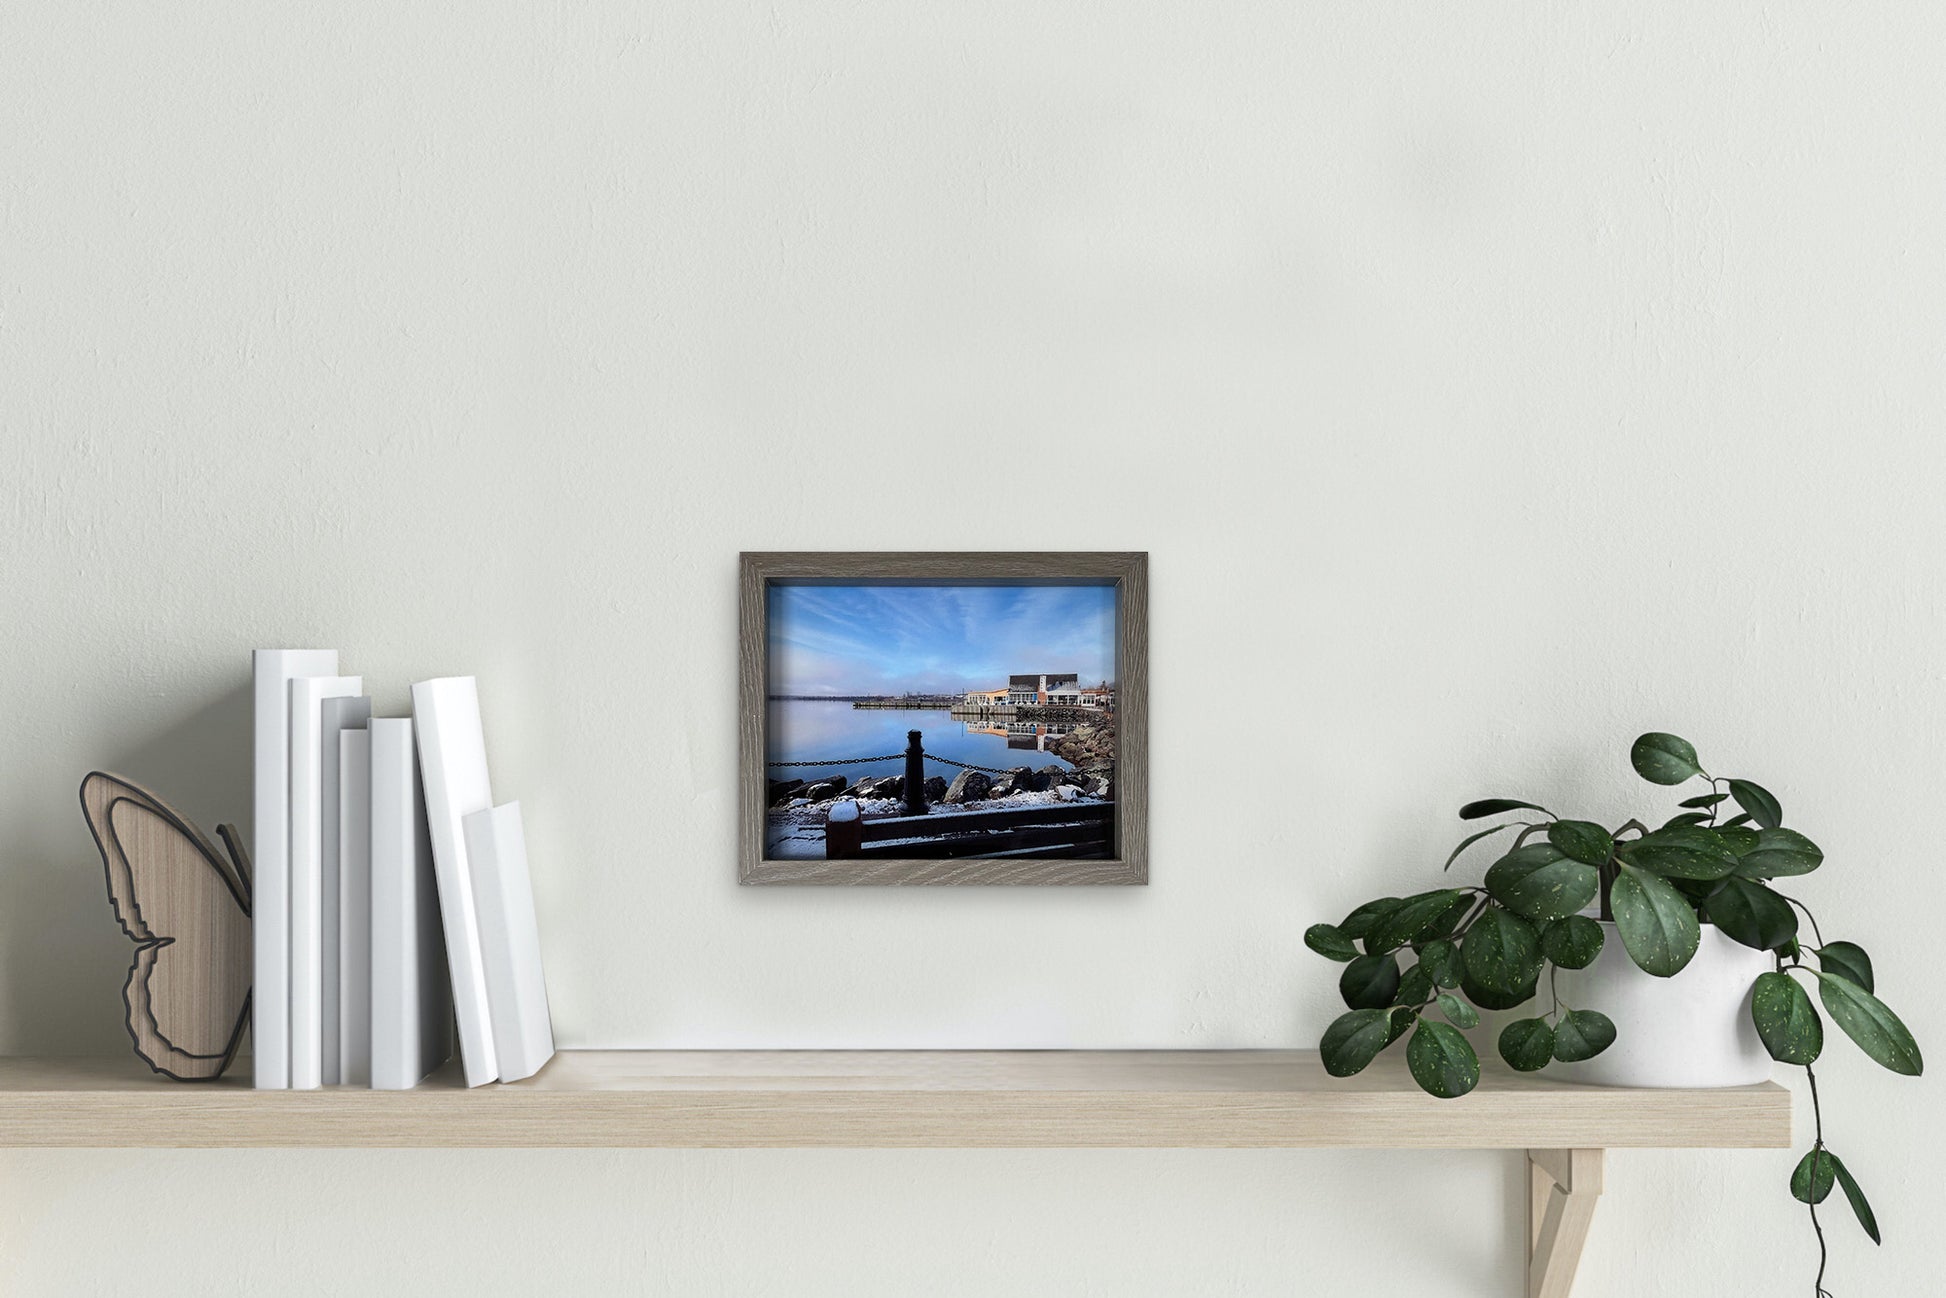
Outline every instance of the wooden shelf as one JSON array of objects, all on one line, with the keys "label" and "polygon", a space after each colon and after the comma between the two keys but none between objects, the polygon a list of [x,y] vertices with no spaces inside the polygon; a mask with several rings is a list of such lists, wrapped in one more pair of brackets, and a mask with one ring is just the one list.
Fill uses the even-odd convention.
[{"label": "wooden shelf", "polygon": [[1313,1051],[778,1052],[566,1051],[529,1081],[466,1090],[445,1073],[406,1093],[340,1088],[298,1092],[253,1091],[244,1072],[217,1083],[183,1084],[158,1077],[130,1058],[0,1059],[0,1147],[1390,1147],[1566,1150],[1641,1147],[1784,1147],[1791,1141],[1791,1095],[1775,1084],[1721,1090],[1661,1091],[1588,1087],[1488,1066],[1478,1090],[1456,1101],[1435,1101],[1414,1087],[1396,1051],[1354,1079],[1329,1079]]},{"label": "wooden shelf", "polygon": [[1720,1090],[1627,1090],[1583,1086],[1488,1065],[1476,1091],[1455,1101],[1433,1100],[1413,1085],[1397,1050],[1354,1079],[1329,1079],[1314,1051],[1259,1051],[777,1052],[568,1051],[529,1081],[466,1090],[451,1070],[406,1093],[339,1087],[313,1091],[255,1091],[239,1076],[215,1083],[183,1084],[158,1077],[134,1058],[0,1059],[0,1147],[610,1147],[938,1148],[969,1147],[1358,1147],[1519,1149],[1527,1151],[1530,1183],[1528,1298],[1567,1298],[1601,1191],[1605,1149],[1636,1147],[1784,1147],[1792,1135],[1792,1094],[1776,1084]]}]

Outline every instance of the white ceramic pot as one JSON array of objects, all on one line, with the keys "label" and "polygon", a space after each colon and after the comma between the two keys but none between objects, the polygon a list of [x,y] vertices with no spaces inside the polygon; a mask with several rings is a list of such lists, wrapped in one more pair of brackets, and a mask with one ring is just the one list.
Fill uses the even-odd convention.
[{"label": "white ceramic pot", "polygon": [[1558,991],[1566,1007],[1599,1010],[1616,1024],[1618,1039],[1603,1053],[1579,1064],[1549,1064],[1547,1075],[1589,1084],[1649,1088],[1703,1088],[1753,1085],[1770,1079],[1772,1062],[1750,1019],[1751,992],[1758,976],[1775,967],[1773,955],[1734,942],[1713,925],[1703,924],[1698,951],[1686,967],[1672,978],[1658,978],[1643,972],[1629,957],[1612,922],[1603,922],[1605,945],[1596,960],[1585,970],[1558,970]]}]

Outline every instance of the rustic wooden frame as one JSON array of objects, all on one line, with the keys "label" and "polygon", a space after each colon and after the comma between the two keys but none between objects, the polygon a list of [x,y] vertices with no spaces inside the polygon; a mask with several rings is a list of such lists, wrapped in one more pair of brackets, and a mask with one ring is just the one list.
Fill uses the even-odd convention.
[{"label": "rustic wooden frame", "polygon": [[[739,688],[739,882],[748,885],[1136,885],[1148,882],[1147,769],[1147,554],[1143,552],[747,552],[740,555]],[[842,584],[878,581],[1048,584],[1065,582],[1113,584],[1117,593],[1116,853],[1110,859],[1018,860],[983,858],[868,860],[765,860],[763,850],[767,805],[765,733],[768,685],[767,588],[776,582]]]}]

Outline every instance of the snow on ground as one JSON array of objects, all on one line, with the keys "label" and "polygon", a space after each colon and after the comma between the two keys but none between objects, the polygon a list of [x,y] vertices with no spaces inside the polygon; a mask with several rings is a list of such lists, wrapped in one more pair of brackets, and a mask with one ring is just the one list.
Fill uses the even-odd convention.
[{"label": "snow on ground", "polygon": [[[901,799],[850,799],[834,798],[815,803],[798,797],[785,806],[768,810],[765,851],[766,859],[820,859],[824,856],[825,822],[835,803],[854,800],[866,820],[900,815],[904,805]],[[960,804],[932,803],[933,814],[1000,810],[1053,805],[1069,802],[1079,805],[1106,801],[1083,793],[1070,784],[1039,792],[1021,792],[1002,798],[971,801]]]}]

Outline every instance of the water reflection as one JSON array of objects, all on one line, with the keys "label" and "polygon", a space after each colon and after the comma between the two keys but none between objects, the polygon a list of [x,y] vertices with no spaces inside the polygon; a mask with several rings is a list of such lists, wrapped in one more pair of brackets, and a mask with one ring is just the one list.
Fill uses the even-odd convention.
[{"label": "water reflection", "polygon": [[1010,721],[994,719],[989,721],[964,723],[964,733],[968,735],[992,736],[1004,739],[1008,749],[1041,752],[1050,752],[1050,744],[1076,729],[1073,724],[1056,722]]}]

